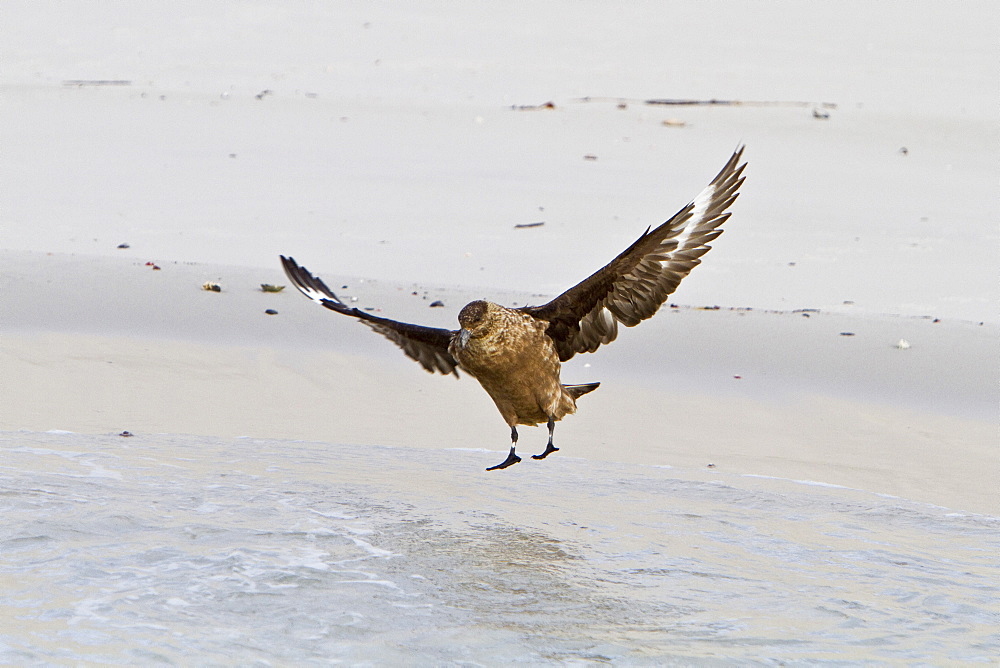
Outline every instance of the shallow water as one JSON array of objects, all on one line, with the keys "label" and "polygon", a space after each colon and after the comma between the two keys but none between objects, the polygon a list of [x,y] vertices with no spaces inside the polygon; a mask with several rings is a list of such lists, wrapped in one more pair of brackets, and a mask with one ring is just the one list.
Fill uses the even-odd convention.
[{"label": "shallow water", "polygon": [[494,664],[512,662],[672,664],[921,663],[988,661],[1000,655],[1000,520],[834,486],[723,473],[593,462],[558,453],[542,464],[529,460],[505,472],[484,473],[504,453],[469,450],[427,450],[165,435],[109,436],[11,432],[0,434],[0,575],[0,662],[26,665],[71,663],[305,665],[352,663]]}]

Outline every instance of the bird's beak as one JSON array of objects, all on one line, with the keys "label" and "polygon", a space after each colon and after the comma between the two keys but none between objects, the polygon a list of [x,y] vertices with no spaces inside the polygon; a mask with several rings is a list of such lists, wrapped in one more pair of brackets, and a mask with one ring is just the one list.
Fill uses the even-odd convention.
[{"label": "bird's beak", "polygon": [[467,345],[471,337],[471,333],[469,329],[462,328],[459,333],[459,346],[464,349]]}]

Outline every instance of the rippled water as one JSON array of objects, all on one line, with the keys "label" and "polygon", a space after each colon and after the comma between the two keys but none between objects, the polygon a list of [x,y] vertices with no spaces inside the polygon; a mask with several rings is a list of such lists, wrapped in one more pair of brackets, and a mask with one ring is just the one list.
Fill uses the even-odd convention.
[{"label": "rippled water", "polygon": [[89,436],[61,433],[0,433],[0,576],[0,662],[19,664],[112,663],[327,664],[336,662],[494,664],[511,661],[724,664],[988,661],[1000,655],[1000,520],[843,488],[713,472],[599,463],[558,454],[540,465],[529,461],[505,472],[484,473],[500,452],[384,448],[242,439],[228,441],[173,435]]}]

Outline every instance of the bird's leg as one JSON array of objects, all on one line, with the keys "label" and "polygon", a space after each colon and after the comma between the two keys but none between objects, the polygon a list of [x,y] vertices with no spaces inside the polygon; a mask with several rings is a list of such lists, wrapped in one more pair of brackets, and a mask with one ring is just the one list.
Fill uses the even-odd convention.
[{"label": "bird's leg", "polygon": [[499,464],[485,469],[488,471],[506,468],[521,461],[521,458],[515,454],[515,450],[518,437],[516,426],[511,425],[511,436],[512,444],[508,455],[505,461]]},{"label": "bird's leg", "polygon": [[532,455],[532,458],[538,460],[543,459],[553,452],[557,451],[560,449],[553,446],[553,436],[555,423],[553,418],[550,416],[547,423],[548,431],[548,440],[546,449],[541,455]]}]

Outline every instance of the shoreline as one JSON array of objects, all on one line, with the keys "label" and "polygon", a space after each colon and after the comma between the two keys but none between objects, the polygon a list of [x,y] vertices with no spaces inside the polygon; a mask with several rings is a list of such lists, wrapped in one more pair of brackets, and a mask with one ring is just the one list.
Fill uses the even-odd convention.
[{"label": "shoreline", "polygon": [[[275,346],[128,336],[36,331],[0,333],[0,364],[19,382],[0,389],[0,400],[7,408],[0,420],[1,432],[63,430],[80,433],[193,434],[216,438],[259,438],[443,450],[471,448],[484,451],[483,468],[507,448],[506,429],[489,399],[474,380],[436,377],[424,372],[389,343],[353,323],[336,324],[337,316],[300,300],[320,317],[333,344],[288,342]],[[581,399],[578,412],[557,424],[556,441],[565,457],[669,467],[692,471],[712,469],[722,472],[818,482],[891,495],[959,510],[1000,516],[991,481],[1000,473],[995,455],[995,425],[986,417],[961,417],[928,411],[920,404],[899,403],[906,393],[894,395],[895,406],[865,398],[847,399],[814,387],[808,392],[781,379],[698,377],[719,366],[653,371],[637,341],[617,342],[618,356],[596,354],[580,364],[567,364],[564,381],[601,380],[600,391]],[[523,430],[520,450],[529,454],[544,447],[544,430]],[[778,318],[785,337],[797,320]],[[558,456],[550,461],[518,465],[558,467]],[[658,318],[678,323],[683,316],[662,315]],[[693,311],[694,319],[718,315]],[[913,351],[887,350],[898,357]]]},{"label": "shoreline", "polygon": [[[222,438],[248,437],[434,449],[473,448],[501,454],[508,446],[507,431],[490,400],[472,378],[434,377],[366,327],[317,306],[289,287],[280,293],[261,293],[260,282],[284,284],[277,269],[165,263],[159,271],[134,260],[4,252],[6,316],[0,325],[0,364],[13,382],[0,386],[0,431],[61,429],[81,433],[191,434]],[[1000,478],[995,442],[996,389],[987,360],[996,356],[997,325],[901,316],[669,306],[637,328],[622,328],[618,340],[591,355],[578,355],[563,367],[563,382],[602,382],[600,390],[581,399],[578,412],[558,424],[555,441],[565,456],[699,470],[713,463],[717,470],[843,485],[959,509],[1000,515],[991,480]],[[400,320],[451,328],[462,305],[482,295],[471,290],[326,276],[345,298]],[[525,429],[520,444],[526,454],[542,449],[544,431]],[[490,297],[511,304],[539,296],[501,292]],[[219,281],[220,294],[200,289],[205,280]]]}]

